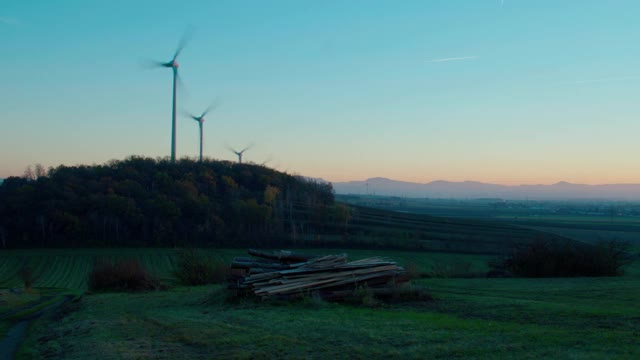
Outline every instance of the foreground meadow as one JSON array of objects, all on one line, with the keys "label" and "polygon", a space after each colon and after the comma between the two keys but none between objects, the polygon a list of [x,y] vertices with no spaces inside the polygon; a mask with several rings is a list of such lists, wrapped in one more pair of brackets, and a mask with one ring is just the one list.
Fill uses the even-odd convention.
[{"label": "foreground meadow", "polygon": [[62,357],[72,359],[93,357],[101,359],[122,358],[443,358],[556,358],[591,359],[604,358],[637,359],[640,355],[640,315],[637,304],[640,288],[636,279],[559,279],[554,281],[526,279],[432,279],[419,282],[429,287],[435,299],[429,302],[358,307],[320,302],[312,299],[295,304],[243,302],[228,303],[220,286],[189,287],[141,294],[88,294],[79,303],[71,303],[59,312],[35,322],[19,354],[20,358]]},{"label": "foreground meadow", "polygon": [[[414,281],[414,285],[427,287],[434,300],[397,304],[372,304],[368,306],[325,303],[310,297],[297,303],[241,301],[229,302],[221,285],[194,287],[174,287],[168,290],[142,293],[117,293],[85,294],[80,301],[70,302],[31,323],[26,339],[18,351],[18,358],[114,359],[165,358],[510,358],[640,359],[640,308],[637,303],[640,293],[640,275],[637,262],[628,267],[627,276],[612,278],[509,279],[465,278],[426,278]],[[389,255],[402,264],[411,261],[420,272],[441,271],[445,264],[462,264],[450,268],[481,269],[484,259],[475,255],[435,254],[395,252],[347,251],[353,259],[374,255]],[[243,253],[239,250],[226,250],[219,253],[224,257]],[[171,252],[162,250],[159,257],[170,256]],[[158,260],[158,264],[171,262]]]}]

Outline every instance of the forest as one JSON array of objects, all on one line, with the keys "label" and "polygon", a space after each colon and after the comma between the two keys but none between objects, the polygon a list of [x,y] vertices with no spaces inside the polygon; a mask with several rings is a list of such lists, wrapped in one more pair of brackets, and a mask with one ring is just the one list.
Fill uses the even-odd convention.
[{"label": "forest", "polygon": [[172,164],[169,160],[132,156],[122,160],[114,160],[101,165],[61,166],[45,170],[38,164],[35,169],[28,168],[23,176],[6,178],[0,186],[0,244],[1,248],[58,247],[99,247],[250,246],[274,246],[286,244],[305,234],[321,232],[337,232],[349,220],[349,207],[334,203],[334,194],[331,184],[280,172],[260,165],[211,160],[199,161],[184,159]]}]

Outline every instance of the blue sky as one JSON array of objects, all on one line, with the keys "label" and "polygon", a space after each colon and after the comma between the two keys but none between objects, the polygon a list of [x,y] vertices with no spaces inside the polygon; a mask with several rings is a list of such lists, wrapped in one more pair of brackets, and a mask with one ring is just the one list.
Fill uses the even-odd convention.
[{"label": "blue sky", "polygon": [[[585,183],[640,183],[640,169],[636,160],[640,151],[640,114],[637,96],[640,92],[640,22],[640,2],[628,0],[448,0],[392,1],[39,1],[1,0],[0,5],[0,124],[0,177],[22,174],[26,166],[40,162],[46,166],[100,163],[132,155],[169,156],[171,128],[171,72],[167,69],[147,69],[143,65],[148,59],[168,61],[186,29],[194,28],[192,38],[178,60],[184,87],[178,96],[178,108],[199,113],[215,98],[220,104],[204,123],[204,155],[220,159],[234,159],[226,146],[241,147],[254,144],[244,158],[293,173],[339,181],[381,176],[407,181],[472,180],[510,184],[567,181]],[[177,156],[198,156],[198,124],[186,118],[178,118]]]}]

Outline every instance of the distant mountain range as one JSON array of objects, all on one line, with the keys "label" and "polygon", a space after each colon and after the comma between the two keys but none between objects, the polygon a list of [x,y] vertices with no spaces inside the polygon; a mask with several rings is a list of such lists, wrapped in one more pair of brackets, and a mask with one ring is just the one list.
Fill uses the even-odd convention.
[{"label": "distant mountain range", "polygon": [[362,194],[410,197],[447,198],[470,199],[486,198],[546,200],[565,200],[590,199],[613,200],[640,200],[640,184],[616,184],[596,185],[574,184],[566,182],[560,182],[550,185],[524,185],[510,186],[468,181],[461,182],[435,181],[428,183],[416,183],[400,181],[378,177],[362,181],[338,182],[332,183],[337,194]]}]

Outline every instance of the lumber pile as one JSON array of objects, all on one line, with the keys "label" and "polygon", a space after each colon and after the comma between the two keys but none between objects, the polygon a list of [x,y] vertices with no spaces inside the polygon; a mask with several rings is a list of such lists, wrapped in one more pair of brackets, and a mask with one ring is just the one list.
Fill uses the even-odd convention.
[{"label": "lumber pile", "polygon": [[346,254],[319,256],[311,256],[285,251],[268,252],[249,249],[249,257],[237,257],[233,260],[229,280],[229,288],[237,290],[240,295],[254,295],[263,299],[276,298],[294,298],[309,294],[319,295],[322,299],[339,301],[353,295],[357,288],[364,288],[376,295],[387,295],[392,294],[394,289],[401,284],[409,280],[405,270],[394,262],[380,257],[375,257],[349,262]]}]

